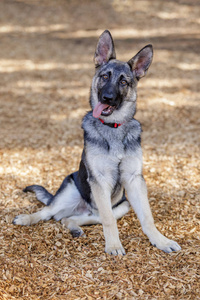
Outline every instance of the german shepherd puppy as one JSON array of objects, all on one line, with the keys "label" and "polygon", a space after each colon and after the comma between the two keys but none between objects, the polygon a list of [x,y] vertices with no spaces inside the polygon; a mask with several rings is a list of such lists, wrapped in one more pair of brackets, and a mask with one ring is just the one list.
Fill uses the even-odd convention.
[{"label": "german shepherd puppy", "polygon": [[[152,45],[147,45],[127,62],[116,60],[114,45],[110,32],[106,30],[101,35],[98,42],[94,58],[96,70],[92,83],[91,90],[90,103],[92,110],[84,116],[82,126],[84,133],[84,147],[80,164],[79,170],[66,177],[54,196],[41,186],[35,185],[26,187],[24,191],[35,192],[37,199],[46,205],[42,210],[32,214],[22,214],[14,218],[13,224],[30,225],[43,220],[48,220],[52,217],[56,220],[60,220],[70,231],[74,237],[83,235],[83,230],[78,226],[102,223],[105,240],[105,252],[114,255],[124,255],[125,251],[120,241],[116,221],[128,212],[130,203],[139,218],[143,231],[148,237],[152,245],[166,252],[178,251],[182,248],[175,242],[162,235],[155,227],[147,196],[147,189],[142,173],[141,127],[139,122],[133,118],[136,111],[137,85],[140,78],[144,77],[152,61],[153,53]],[[125,196],[126,190],[128,201]]]}]

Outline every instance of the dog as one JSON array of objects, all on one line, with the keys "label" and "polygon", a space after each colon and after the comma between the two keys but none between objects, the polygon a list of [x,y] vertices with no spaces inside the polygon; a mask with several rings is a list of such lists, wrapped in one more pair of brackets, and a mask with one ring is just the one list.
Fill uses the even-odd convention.
[{"label": "dog", "polygon": [[35,192],[37,199],[47,206],[34,214],[22,214],[15,217],[12,223],[20,225],[28,225],[35,224],[41,220],[48,220],[53,217],[56,221],[60,220],[70,231],[73,237],[83,236],[84,232],[79,226],[102,223],[105,240],[105,252],[114,255],[125,255],[125,251],[120,241],[116,220],[125,215],[129,210],[131,205],[140,221],[143,231],[149,239],[152,245],[168,253],[182,249],[176,242],[165,237],[156,229],[148,200],[146,184],[142,174],[141,126],[139,122],[133,118],[136,111],[137,85],[139,80],[146,74],[151,64],[153,56],[153,50],[152,45],[148,45],[143,48],[132,58],[127,62],[117,61],[111,33],[107,30],[100,35],[97,45],[94,58],[95,67],[96,71],[91,85],[90,104],[92,110],[87,113],[83,119],[82,126],[84,133],[84,145],[79,170],[67,176],[54,196],[43,187],[38,185],[27,186],[23,192]]}]

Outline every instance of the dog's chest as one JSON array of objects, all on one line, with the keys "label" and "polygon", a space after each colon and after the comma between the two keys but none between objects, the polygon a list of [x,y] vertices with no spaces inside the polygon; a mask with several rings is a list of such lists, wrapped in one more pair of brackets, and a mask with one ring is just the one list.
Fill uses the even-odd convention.
[{"label": "dog's chest", "polygon": [[129,166],[128,160],[132,166],[133,157],[136,155],[137,156],[138,149],[141,149],[140,144],[140,140],[141,128],[139,122],[133,120],[123,126],[116,129],[103,125],[100,121],[95,119],[91,117],[89,113],[85,118],[83,124],[84,133],[85,155],[86,163],[89,169],[88,172],[94,176],[91,176],[102,182],[107,182],[108,185],[112,187],[121,182],[121,177],[123,172],[126,171],[128,164]]},{"label": "dog's chest", "polygon": [[101,143],[97,144],[88,143],[86,147],[87,164],[89,167],[91,172],[97,181],[104,182],[113,189],[116,185],[116,184],[121,182],[121,177],[123,170],[121,167],[122,163],[126,158],[127,161],[127,153],[126,146],[123,144],[122,139],[120,141],[117,137],[113,137],[113,136],[106,140],[106,146],[104,145],[105,141]]}]

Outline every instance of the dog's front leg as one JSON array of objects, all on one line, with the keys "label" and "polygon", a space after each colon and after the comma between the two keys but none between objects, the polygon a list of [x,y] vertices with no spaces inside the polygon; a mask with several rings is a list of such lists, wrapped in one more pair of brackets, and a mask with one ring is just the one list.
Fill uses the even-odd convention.
[{"label": "dog's front leg", "polygon": [[119,236],[116,219],[115,218],[112,211],[111,202],[111,193],[108,187],[98,183],[92,183],[91,186],[92,195],[95,202],[98,208],[99,213],[101,221],[103,226],[103,230],[105,239],[105,252],[109,254],[116,255],[125,255],[125,251],[120,241]]},{"label": "dog's front leg", "polygon": [[128,198],[130,202],[140,221],[143,231],[148,237],[152,245],[156,246],[157,248],[162,250],[165,252],[169,253],[173,251],[177,251],[182,248],[174,241],[169,239],[164,236],[156,229],[150,207],[147,195],[147,190],[145,180],[141,174],[129,174],[124,183],[124,186],[127,192]]}]

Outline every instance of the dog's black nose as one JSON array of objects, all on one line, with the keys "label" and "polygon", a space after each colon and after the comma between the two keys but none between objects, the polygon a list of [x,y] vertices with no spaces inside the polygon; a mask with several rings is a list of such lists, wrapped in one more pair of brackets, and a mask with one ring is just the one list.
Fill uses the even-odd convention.
[{"label": "dog's black nose", "polygon": [[113,97],[114,99],[113,94],[106,94],[104,95],[103,96],[103,100],[102,98],[103,102],[106,102],[104,103],[109,104],[111,101],[112,103]]}]

